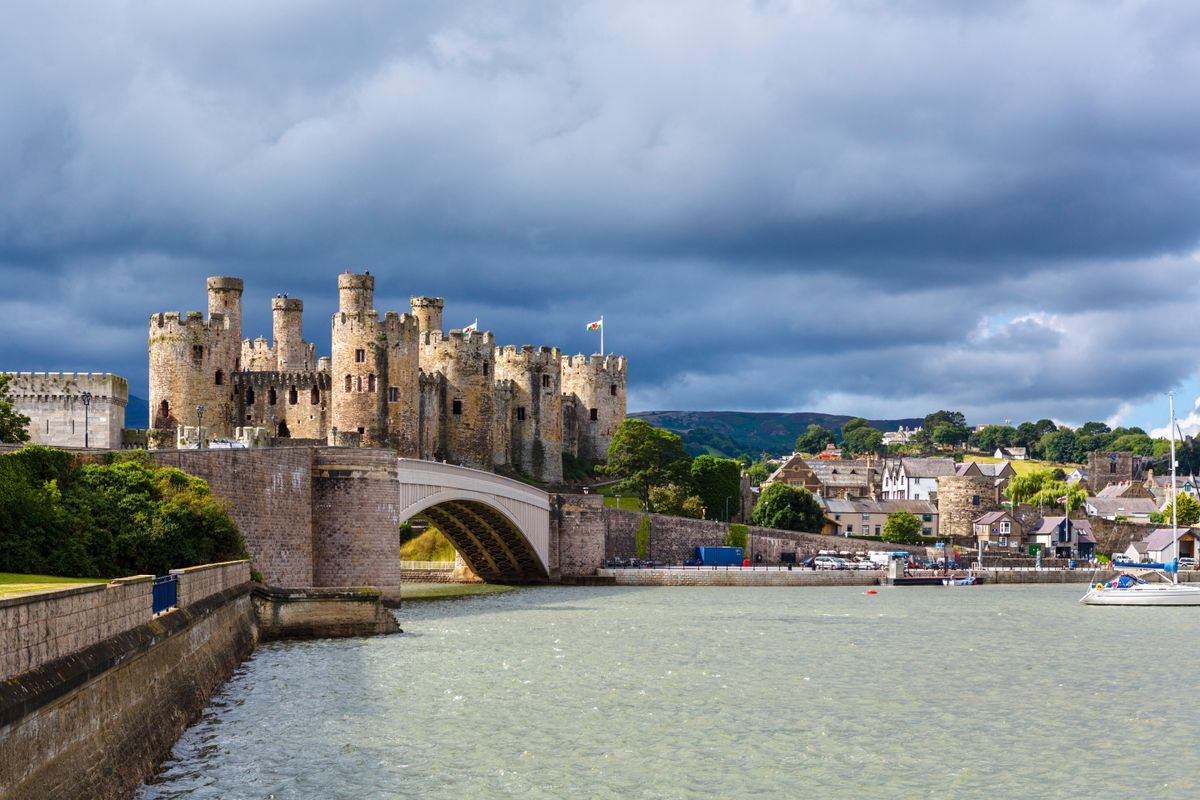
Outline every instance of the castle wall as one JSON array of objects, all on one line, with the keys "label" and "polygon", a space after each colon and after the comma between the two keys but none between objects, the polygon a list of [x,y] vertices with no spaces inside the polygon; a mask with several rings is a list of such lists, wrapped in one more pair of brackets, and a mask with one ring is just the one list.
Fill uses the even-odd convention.
[{"label": "castle wall", "polygon": [[1141,481],[1144,477],[1141,458],[1130,452],[1096,452],[1089,453],[1087,483],[1090,494],[1094,495],[1107,486],[1114,483]]},{"label": "castle wall", "polygon": [[580,354],[562,359],[562,393],[573,397],[575,402],[575,433],[577,444],[577,456],[598,462],[606,460],[609,446],[616,431],[626,417],[626,404],[627,365],[625,357],[594,355],[589,359]]},{"label": "castle wall", "polygon": [[384,323],[387,352],[386,382],[381,385],[385,394],[386,422],[388,444],[400,457],[417,458],[420,452],[419,411],[419,324],[417,318],[408,314],[398,315],[394,312],[386,312]]},{"label": "castle wall", "polygon": [[440,410],[441,439],[446,449],[446,460],[474,468],[489,469],[493,468],[494,386],[494,338],[490,332],[465,334],[454,329],[445,338],[432,333],[421,335],[420,367],[425,373],[440,372],[446,377],[446,402]]},{"label": "castle wall", "polygon": [[10,373],[13,377],[8,386],[9,395],[17,412],[30,418],[28,429],[31,443],[63,447],[83,447],[85,438],[85,411],[80,396],[84,390],[93,394],[87,412],[88,445],[94,448],[121,449],[126,407],[128,400],[128,385],[126,379],[109,373],[39,372]]},{"label": "castle wall", "polygon": [[444,376],[439,373],[426,373],[422,370],[419,376],[418,424],[419,430],[420,458],[427,459],[446,460],[446,443],[443,439],[443,429],[441,423],[442,409],[446,406],[447,386]]},{"label": "castle wall", "polygon": [[253,340],[246,339],[242,343],[240,366],[242,370],[257,372],[272,371],[277,368],[277,355],[266,338],[259,337]]},{"label": "castle wall", "polygon": [[513,419],[515,415],[514,398],[516,391],[512,380],[500,379],[495,382],[493,400],[493,464],[497,467],[505,467],[513,465]]},{"label": "castle wall", "polygon": [[330,375],[323,372],[245,372],[236,373],[234,389],[237,395],[236,415],[240,427],[265,427],[272,436],[284,436],[292,438],[325,440],[328,436],[329,422],[328,408],[331,389]]},{"label": "castle wall", "polygon": [[272,301],[273,331],[273,341],[276,363],[273,368],[283,372],[307,371],[314,368],[315,351],[313,346],[304,341],[302,335],[302,322],[303,300],[276,296]]},{"label": "castle wall", "polygon": [[509,385],[504,414],[497,414],[497,427],[494,444],[498,460],[503,457],[517,469],[540,480],[551,482],[562,480],[563,424],[562,399],[562,359],[559,349],[544,347],[535,350],[529,345],[518,348],[509,346],[496,349],[495,360],[497,381],[505,381]]}]

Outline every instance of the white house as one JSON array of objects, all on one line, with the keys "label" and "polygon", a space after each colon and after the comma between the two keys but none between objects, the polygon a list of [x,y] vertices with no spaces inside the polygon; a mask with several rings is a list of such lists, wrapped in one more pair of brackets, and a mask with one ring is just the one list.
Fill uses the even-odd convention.
[{"label": "white house", "polygon": [[885,500],[918,500],[929,501],[931,492],[937,492],[937,477],[942,476],[952,476],[956,474],[956,463],[950,458],[900,458],[887,461],[883,471],[882,493]]}]

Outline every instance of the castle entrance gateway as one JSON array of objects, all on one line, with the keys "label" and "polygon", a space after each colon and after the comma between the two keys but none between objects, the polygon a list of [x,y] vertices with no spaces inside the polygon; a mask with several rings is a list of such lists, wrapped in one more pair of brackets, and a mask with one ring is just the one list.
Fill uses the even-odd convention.
[{"label": "castle entrance gateway", "polygon": [[468,566],[486,582],[511,583],[539,582],[548,580],[550,507],[549,494],[528,485],[484,471],[423,460],[399,459],[397,470],[400,499],[398,510],[399,522],[423,515],[431,521],[454,546]]}]

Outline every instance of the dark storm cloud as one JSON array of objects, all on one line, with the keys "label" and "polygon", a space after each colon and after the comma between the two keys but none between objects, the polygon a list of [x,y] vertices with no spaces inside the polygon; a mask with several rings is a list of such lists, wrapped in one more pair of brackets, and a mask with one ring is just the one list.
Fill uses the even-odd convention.
[{"label": "dark storm cloud", "polygon": [[369,269],[379,277],[378,307],[402,309],[410,294],[445,294],[448,326],[479,320],[504,342],[558,344],[573,352],[598,345],[582,324],[604,313],[611,346],[630,355],[632,407],[809,408],[895,417],[960,406],[974,420],[1029,416],[1102,417],[1193,373],[1184,343],[1196,296],[1200,129],[1200,9],[1185,2],[716,2],[686,6],[642,3],[328,3],[312,1],[182,5],[139,3],[43,4],[14,13],[0,35],[0,296],[3,368],[113,369],[145,391],[144,323],[152,311],[203,307],[203,276],[229,273],[247,278],[246,335],[269,334],[269,297],[282,290],[306,300],[306,335],[325,353],[337,271]]}]

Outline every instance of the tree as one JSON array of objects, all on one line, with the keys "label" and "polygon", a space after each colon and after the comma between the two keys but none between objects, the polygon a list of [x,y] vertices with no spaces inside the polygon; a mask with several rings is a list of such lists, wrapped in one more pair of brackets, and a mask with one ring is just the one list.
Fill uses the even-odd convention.
[{"label": "tree", "polygon": [[983,428],[970,434],[968,441],[971,446],[980,451],[987,453],[994,452],[997,448],[1014,446],[1018,430],[1010,426],[1004,425],[988,425]]},{"label": "tree", "polygon": [[871,454],[878,453],[883,447],[883,433],[873,428],[860,426],[851,430],[843,439],[843,448],[854,454]]},{"label": "tree", "polygon": [[708,518],[728,521],[728,516],[740,510],[741,498],[741,467],[737,461],[730,459],[721,459],[708,455],[700,455],[693,460],[690,467],[690,481],[693,494],[699,497],[708,510]]},{"label": "tree", "polygon": [[1009,482],[1004,493],[1015,505],[1025,503],[1037,506],[1053,508],[1062,506],[1058,499],[1066,495],[1072,511],[1077,511],[1082,508],[1087,496],[1086,488],[1080,482],[1068,486],[1064,480],[1055,478],[1055,472],[1048,468],[1014,476]]},{"label": "tree", "polygon": [[623,493],[635,495],[648,504],[650,500],[649,493],[651,487],[687,482],[689,459],[680,436],[670,431],[654,427],[641,419],[626,419],[615,433],[608,452],[608,463],[599,469],[605,474],[623,479],[617,488]]},{"label": "tree", "polygon": [[1087,448],[1088,452],[1101,449],[1119,452],[1130,452],[1140,456],[1149,456],[1154,454],[1154,441],[1146,434],[1129,433],[1120,436],[1108,442],[1102,447],[1093,447]]},{"label": "tree", "polygon": [[808,490],[776,482],[763,489],[752,515],[753,523],[761,527],[806,532],[818,532],[823,528],[824,514],[818,502]]},{"label": "tree", "polygon": [[655,512],[671,516],[678,516],[701,519],[704,515],[704,505],[702,500],[698,497],[689,493],[689,487],[674,484],[664,486],[654,486],[649,491],[649,507]]},{"label": "tree", "polygon": [[859,428],[869,427],[869,423],[865,418],[857,417],[849,420],[840,427],[841,441],[844,443],[848,435],[853,431]]},{"label": "tree", "polygon": [[833,432],[815,423],[810,423],[805,432],[796,439],[795,448],[796,452],[816,454],[824,450],[826,445],[835,443],[836,439]]},{"label": "tree", "polygon": [[758,486],[764,481],[780,466],[779,462],[767,461],[760,461],[750,466],[747,472],[749,478],[752,486]]},{"label": "tree", "polygon": [[928,430],[932,430],[941,424],[947,424],[956,427],[966,427],[966,422],[965,415],[960,412],[955,411],[939,410],[928,415],[924,418],[922,427]]},{"label": "tree", "polygon": [[1177,524],[1181,526],[1190,526],[1200,521],[1200,502],[1187,493],[1181,492],[1177,496],[1175,502],[1167,505],[1162,514],[1162,522],[1170,524],[1172,517],[1173,507],[1177,509]]},{"label": "tree", "polygon": [[1044,459],[1062,463],[1076,463],[1080,461],[1076,434],[1068,428],[1062,428],[1052,432],[1045,434],[1038,443],[1038,449]]},{"label": "tree", "polygon": [[17,443],[30,441],[27,429],[30,419],[16,411],[13,402],[8,395],[8,386],[13,376],[6,374],[0,374],[0,442]]},{"label": "tree", "polygon": [[961,412],[941,410],[926,416],[923,421],[922,429],[929,432],[932,442],[945,446],[954,446],[966,442],[972,432],[966,423],[965,417]]},{"label": "tree", "polygon": [[898,543],[914,542],[921,541],[921,536],[923,524],[920,518],[908,512],[890,513],[881,533],[883,541]]}]

